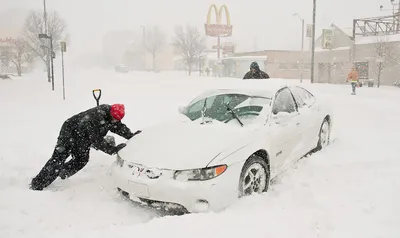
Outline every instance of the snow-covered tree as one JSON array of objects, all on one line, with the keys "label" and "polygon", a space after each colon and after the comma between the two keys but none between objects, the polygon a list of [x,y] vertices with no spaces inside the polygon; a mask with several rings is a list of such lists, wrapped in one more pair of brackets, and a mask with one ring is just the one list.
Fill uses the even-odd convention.
[{"label": "snow-covered tree", "polygon": [[188,74],[191,75],[192,70],[192,66],[198,62],[201,55],[206,47],[205,43],[205,39],[200,33],[197,28],[191,26],[187,26],[185,31],[181,25],[175,29],[175,36],[173,42],[173,44],[177,51],[182,57],[185,63],[188,67]]},{"label": "snow-covered tree", "polygon": [[11,63],[11,54],[8,50],[0,52],[0,66],[1,66],[0,70],[0,74],[4,72],[8,72],[9,71],[9,67]]},{"label": "snow-covered tree", "polygon": [[164,32],[160,30],[158,26],[153,26],[150,30],[146,32],[146,48],[148,52],[152,55],[153,63],[153,71],[156,71],[156,59],[160,52],[162,51],[166,41],[166,36]]},{"label": "snow-covered tree", "polygon": [[[28,16],[25,21],[23,32],[26,41],[31,49],[34,53],[34,55],[40,57],[47,66],[48,73],[50,66],[46,56],[48,54],[50,46],[50,40],[46,39],[40,39],[39,34],[45,33],[45,23],[43,17],[43,12],[39,11],[32,11]],[[66,41],[68,37],[66,32],[67,28],[67,22],[55,11],[47,13],[47,26],[48,30],[47,34],[52,36],[53,50],[55,53],[59,51],[60,47],[59,41]]]},{"label": "snow-covered tree", "polygon": [[17,70],[18,76],[22,76],[22,68],[23,64],[31,62],[31,61],[33,57],[33,53],[31,49],[25,40],[21,39],[17,39],[16,41],[12,42],[13,47],[11,52],[10,53],[10,60],[15,66]]},{"label": "snow-covered tree", "polygon": [[386,35],[382,36],[377,36],[377,41],[374,45],[374,50],[376,54],[376,66],[373,71],[373,72],[377,77],[377,87],[379,87],[381,82],[381,76],[382,72],[385,68],[394,66],[400,64],[400,50],[399,52],[400,43],[398,42],[392,42],[388,41],[388,37],[389,36]]}]

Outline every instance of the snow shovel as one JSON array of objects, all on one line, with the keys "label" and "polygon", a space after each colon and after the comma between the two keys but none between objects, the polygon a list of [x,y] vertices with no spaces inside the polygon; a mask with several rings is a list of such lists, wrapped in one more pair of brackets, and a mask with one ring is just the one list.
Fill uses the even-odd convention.
[{"label": "snow shovel", "polygon": [[[101,92],[102,94],[101,89],[95,89],[92,91],[94,99],[96,100],[97,106],[99,106],[99,101],[101,97]],[[96,92],[100,92],[99,93],[96,97]]]}]

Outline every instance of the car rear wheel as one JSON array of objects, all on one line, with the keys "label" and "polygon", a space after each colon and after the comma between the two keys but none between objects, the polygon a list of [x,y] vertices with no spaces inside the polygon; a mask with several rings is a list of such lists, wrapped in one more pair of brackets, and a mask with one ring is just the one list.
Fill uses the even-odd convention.
[{"label": "car rear wheel", "polygon": [[324,119],[324,120],[321,126],[319,134],[319,138],[317,146],[317,150],[320,150],[328,146],[329,145],[330,135],[330,127],[329,123],[327,119]]},{"label": "car rear wheel", "polygon": [[254,194],[259,194],[267,191],[269,186],[270,179],[270,175],[269,171],[268,166],[264,159],[257,155],[253,155],[250,159],[247,160],[242,169],[242,170],[239,182],[239,197],[248,196]]}]

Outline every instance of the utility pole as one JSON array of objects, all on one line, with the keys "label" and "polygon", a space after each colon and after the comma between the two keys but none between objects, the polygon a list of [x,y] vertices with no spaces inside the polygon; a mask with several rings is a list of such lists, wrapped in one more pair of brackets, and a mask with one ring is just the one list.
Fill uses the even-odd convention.
[{"label": "utility pole", "polygon": [[315,32],[316,14],[316,0],[313,0],[313,16],[312,33],[312,44],[311,61],[311,83],[314,83],[314,70],[315,52]]},{"label": "utility pole", "polygon": [[397,32],[399,32],[400,30],[400,2],[399,0],[398,6],[398,10],[396,14],[397,18],[396,16],[397,20],[397,24],[396,26],[397,28]]},{"label": "utility pole", "polygon": [[[49,61],[50,53],[51,53],[49,49],[48,45],[46,45],[48,50],[47,49],[46,60],[46,65],[48,80],[48,82],[51,82],[50,67],[50,59]],[[46,4],[46,0],[43,0],[44,16],[44,25],[45,29],[44,30],[44,34],[48,35],[47,17],[47,11]]]},{"label": "utility pole", "polygon": [[64,42],[61,42],[61,48],[62,64],[62,78],[63,94],[63,100],[65,100],[65,87],[64,72],[64,52],[66,52],[66,42],[62,41]]},{"label": "utility pole", "polygon": [[49,39],[50,40],[50,44],[51,54],[51,75],[52,91],[54,91],[55,90],[54,85],[54,62],[53,60],[55,56],[55,54],[53,50],[53,39],[51,35]]}]

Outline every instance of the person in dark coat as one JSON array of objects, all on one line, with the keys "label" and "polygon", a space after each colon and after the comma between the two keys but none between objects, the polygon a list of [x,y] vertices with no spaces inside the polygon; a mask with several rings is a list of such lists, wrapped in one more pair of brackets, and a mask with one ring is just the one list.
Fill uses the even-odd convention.
[{"label": "person in dark coat", "polygon": [[[51,184],[59,176],[63,179],[70,177],[78,172],[88,163],[90,147],[100,150],[110,155],[114,154],[127,145],[123,143],[116,146],[105,139],[106,134],[110,131],[128,140],[142,131],[139,130],[134,133],[124,124],[121,121],[125,114],[125,108],[123,104],[116,104],[112,105],[103,104],[73,116],[65,121],[62,126],[59,134],[57,143],[52,156],[47,162],[37,176],[33,178],[30,187],[33,190],[42,190]],[[67,162],[65,162],[71,154],[72,159]]]},{"label": "person in dark coat", "polygon": [[244,75],[243,79],[268,79],[270,78],[268,74],[263,71],[261,71],[257,62],[252,62],[250,66],[250,71],[248,72]]}]

